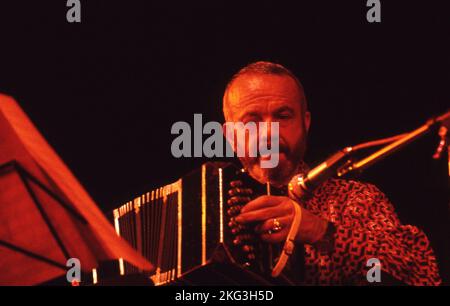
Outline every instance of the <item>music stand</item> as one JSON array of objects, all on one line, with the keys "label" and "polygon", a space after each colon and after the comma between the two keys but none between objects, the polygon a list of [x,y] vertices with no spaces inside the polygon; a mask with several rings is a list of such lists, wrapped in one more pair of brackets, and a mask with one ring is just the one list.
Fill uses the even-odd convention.
[{"label": "music stand", "polygon": [[15,101],[9,97],[0,95],[0,249],[0,261],[0,285],[32,285],[39,284],[64,275],[71,266],[66,267],[68,258],[76,258],[80,260],[82,272],[90,272],[98,266],[99,262],[121,258],[145,271],[153,270],[153,266],[124,240],[118,236],[110,223],[71,172],[47,142]]}]

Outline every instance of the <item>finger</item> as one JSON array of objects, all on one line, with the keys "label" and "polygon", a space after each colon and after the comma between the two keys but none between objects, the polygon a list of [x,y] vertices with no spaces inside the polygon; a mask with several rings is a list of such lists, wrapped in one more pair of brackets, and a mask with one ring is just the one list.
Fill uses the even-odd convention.
[{"label": "finger", "polygon": [[253,190],[249,188],[241,188],[237,187],[229,190],[228,193],[230,196],[241,195],[251,195],[253,194]]},{"label": "finger", "polygon": [[245,207],[241,209],[241,213],[240,215],[236,217],[236,222],[241,223],[246,223],[262,221],[272,218],[280,217],[284,215],[289,213],[289,207],[286,208],[282,207],[272,206],[274,207],[270,207],[252,211],[244,213],[242,213],[242,211]]},{"label": "finger", "polygon": [[267,232],[260,235],[260,239],[265,242],[270,243],[277,243],[284,242],[286,239],[288,233],[288,229],[283,229],[282,231],[275,233],[270,234],[268,233]]},{"label": "finger", "polygon": [[237,196],[233,196],[227,200],[227,204],[231,206],[232,206],[240,204],[244,205],[251,201],[251,198],[249,197],[243,196],[245,197]]},{"label": "finger", "polygon": [[[259,234],[262,234],[267,233],[274,228],[274,217],[270,219],[264,221],[260,224],[255,227],[255,232]],[[279,226],[281,226],[281,230],[280,231],[284,229],[289,228],[292,222],[292,217],[290,216],[287,216],[283,217],[275,218],[279,221]]]},{"label": "finger", "polygon": [[242,205],[234,205],[228,208],[230,209],[227,209],[227,215],[231,217],[235,216],[239,214],[242,207]]},{"label": "finger", "polygon": [[235,180],[237,181],[231,181],[230,184],[231,187],[241,187],[243,184],[243,182],[239,180]]},{"label": "finger", "polygon": [[263,208],[268,207],[275,206],[282,202],[283,198],[284,197],[273,196],[269,196],[265,195],[257,198],[253,200],[246,204],[247,205],[243,208],[242,212],[246,212]]}]

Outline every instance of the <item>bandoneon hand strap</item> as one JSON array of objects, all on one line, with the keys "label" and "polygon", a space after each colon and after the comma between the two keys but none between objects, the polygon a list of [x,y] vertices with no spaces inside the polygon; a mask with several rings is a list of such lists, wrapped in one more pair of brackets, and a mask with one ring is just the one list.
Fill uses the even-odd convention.
[{"label": "bandoneon hand strap", "polygon": [[272,271],[271,277],[278,277],[285,267],[290,256],[293,252],[295,247],[295,239],[297,235],[302,218],[302,211],[300,205],[291,200],[295,210],[294,215],[294,219],[292,223],[280,256],[278,261]]}]

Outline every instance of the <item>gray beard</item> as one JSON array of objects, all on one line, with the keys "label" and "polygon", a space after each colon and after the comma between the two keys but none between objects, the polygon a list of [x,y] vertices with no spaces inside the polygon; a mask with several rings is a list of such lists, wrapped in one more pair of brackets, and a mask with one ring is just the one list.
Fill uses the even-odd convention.
[{"label": "gray beard", "polygon": [[241,161],[244,167],[250,175],[256,180],[265,185],[268,181],[272,185],[276,187],[280,187],[287,186],[290,181],[294,176],[298,174],[307,172],[307,166],[302,159],[294,163],[294,162],[290,160],[288,161],[289,165],[280,165],[275,168],[271,169],[261,169],[258,167],[258,163],[249,163],[249,165],[242,161]]},{"label": "gray beard", "polygon": [[304,171],[306,165],[303,160],[306,149],[306,137],[298,142],[293,153],[288,153],[286,165],[278,165],[277,167],[270,169],[263,169],[259,168],[260,162],[259,158],[250,160],[246,159],[241,160],[242,165],[253,178],[263,184],[269,183],[276,187],[280,187],[287,186],[292,177]]}]

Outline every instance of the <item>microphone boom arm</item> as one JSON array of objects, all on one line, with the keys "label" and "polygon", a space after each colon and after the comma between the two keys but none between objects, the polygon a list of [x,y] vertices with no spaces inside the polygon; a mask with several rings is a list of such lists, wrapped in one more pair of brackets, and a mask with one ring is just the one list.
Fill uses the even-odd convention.
[{"label": "microphone boom arm", "polygon": [[[292,178],[288,186],[289,195],[295,200],[301,200],[306,195],[310,193],[321,183],[330,177],[337,175],[339,177],[347,174],[356,172],[360,173],[370,166],[402,148],[408,144],[419,138],[431,130],[436,124],[441,124],[445,121],[450,119],[450,109],[445,114],[428,120],[425,124],[410,132],[391,137],[364,143],[351,147],[347,147],[334,154],[324,162],[311,170],[305,175],[297,175]],[[352,160],[354,153],[363,149],[369,148],[382,145],[387,143],[387,145],[366,157],[356,162]]]}]

